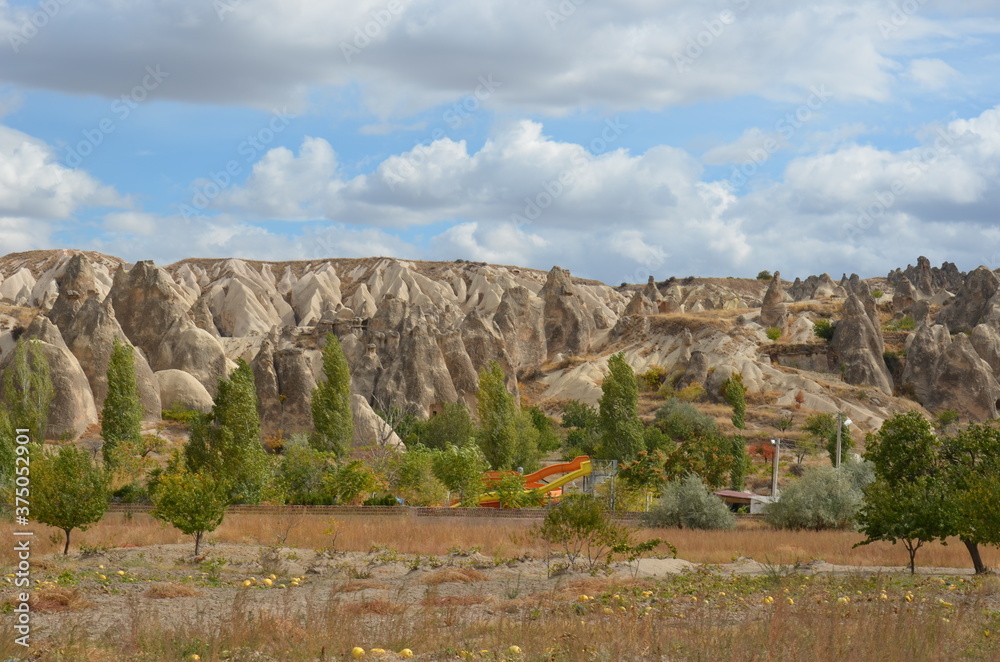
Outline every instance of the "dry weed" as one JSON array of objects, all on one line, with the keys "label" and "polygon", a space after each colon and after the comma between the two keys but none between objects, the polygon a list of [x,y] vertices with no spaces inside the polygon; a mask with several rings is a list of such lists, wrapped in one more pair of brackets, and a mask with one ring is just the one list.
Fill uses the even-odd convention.
[{"label": "dry weed", "polygon": [[155,599],[166,599],[190,597],[197,597],[202,593],[193,587],[185,584],[165,582],[154,584],[144,593],[144,597]]},{"label": "dry weed", "polygon": [[483,581],[487,581],[488,577],[476,570],[471,568],[444,568],[436,571],[421,579],[420,583],[428,585],[438,585],[446,583],[469,583]]}]

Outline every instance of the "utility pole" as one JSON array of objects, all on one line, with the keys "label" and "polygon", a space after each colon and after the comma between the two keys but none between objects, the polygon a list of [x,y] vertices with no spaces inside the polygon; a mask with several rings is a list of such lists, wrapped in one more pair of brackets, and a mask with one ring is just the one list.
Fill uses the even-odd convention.
[{"label": "utility pole", "polygon": [[780,438],[778,439],[772,439],[771,442],[775,447],[775,451],[773,457],[772,480],[772,497],[778,496],[778,473],[780,449]]},{"label": "utility pole", "polygon": [[839,468],[841,463],[841,453],[843,418],[843,414],[838,411],[837,419],[836,444],[836,461],[835,468]]}]

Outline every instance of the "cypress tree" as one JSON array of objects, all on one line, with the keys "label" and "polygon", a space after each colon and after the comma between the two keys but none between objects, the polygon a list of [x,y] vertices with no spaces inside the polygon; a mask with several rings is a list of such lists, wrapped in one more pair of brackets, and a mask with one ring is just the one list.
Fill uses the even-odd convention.
[{"label": "cypress tree", "polygon": [[518,410],[514,396],[506,389],[504,372],[498,362],[492,360],[479,376],[479,387],[477,395],[477,414],[479,421],[479,433],[477,437],[481,450],[492,468],[498,470],[513,470],[519,454],[517,444]]}]

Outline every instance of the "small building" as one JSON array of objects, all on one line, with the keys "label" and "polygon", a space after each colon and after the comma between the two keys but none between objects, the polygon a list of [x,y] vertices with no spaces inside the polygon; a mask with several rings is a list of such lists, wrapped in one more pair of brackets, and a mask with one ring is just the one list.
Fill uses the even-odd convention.
[{"label": "small building", "polygon": [[716,491],[713,493],[723,500],[732,511],[737,512],[750,512],[753,498],[759,496],[752,493],[725,489]]}]

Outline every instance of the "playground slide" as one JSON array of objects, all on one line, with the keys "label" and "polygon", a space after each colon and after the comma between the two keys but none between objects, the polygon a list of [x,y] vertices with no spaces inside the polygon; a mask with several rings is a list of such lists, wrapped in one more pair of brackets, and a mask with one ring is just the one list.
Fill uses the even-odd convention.
[{"label": "playground slide", "polygon": [[[558,489],[561,496],[561,488],[568,483],[592,473],[591,462],[589,456],[580,456],[569,462],[551,465],[524,476],[526,490],[538,489],[544,494],[550,494]],[[499,507],[499,502],[495,493],[491,492],[483,495],[480,499],[480,507]],[[504,474],[498,472],[490,472],[489,478],[496,480]],[[563,475],[548,482],[544,479],[562,474]]]}]

